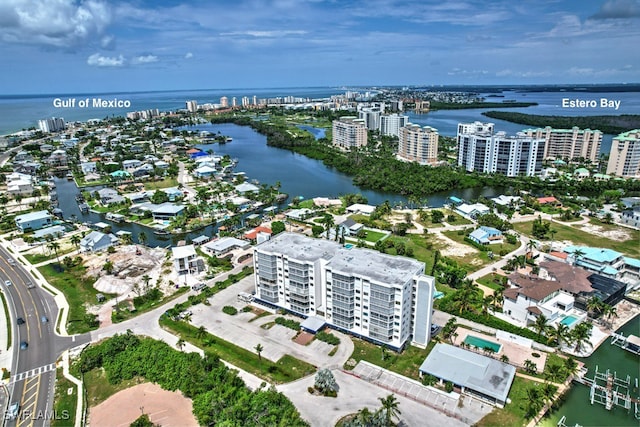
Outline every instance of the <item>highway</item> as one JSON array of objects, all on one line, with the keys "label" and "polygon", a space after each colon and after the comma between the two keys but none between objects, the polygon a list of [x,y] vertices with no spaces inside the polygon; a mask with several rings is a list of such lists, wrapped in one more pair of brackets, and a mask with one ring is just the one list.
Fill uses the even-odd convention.
[{"label": "highway", "polygon": [[[55,361],[64,350],[89,342],[89,334],[73,337],[61,337],[54,332],[58,309],[52,296],[35,284],[34,278],[19,261],[15,260],[13,264],[8,261],[14,258],[4,247],[0,247],[0,276],[2,280],[2,289],[6,297],[11,318],[13,358],[12,370],[8,390],[10,398],[8,404],[20,403],[20,414],[17,420],[8,420],[5,425],[11,427],[16,426],[20,427],[47,426],[53,413],[53,403],[55,379]],[[17,325],[17,318],[22,318],[25,324]],[[21,342],[27,342],[28,348],[21,348]],[[6,280],[11,281],[12,285],[7,286]]]}]

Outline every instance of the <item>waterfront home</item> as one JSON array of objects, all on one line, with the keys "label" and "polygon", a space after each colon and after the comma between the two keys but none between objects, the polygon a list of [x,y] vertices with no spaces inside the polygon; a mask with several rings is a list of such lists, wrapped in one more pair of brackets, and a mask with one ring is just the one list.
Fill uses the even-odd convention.
[{"label": "waterfront home", "polygon": [[342,206],[342,201],[339,199],[331,199],[324,197],[317,197],[312,199],[315,206],[321,207]]},{"label": "waterfront home", "polygon": [[562,250],[569,255],[567,260],[571,263],[602,275],[634,284],[640,281],[640,260],[625,256],[621,253],[611,249],[603,248],[595,248],[579,246],[567,246]]},{"label": "waterfront home", "polygon": [[15,223],[18,229],[22,232],[37,230],[52,225],[52,216],[47,210],[38,211],[16,216],[15,219]]},{"label": "waterfront home", "polygon": [[174,269],[178,275],[195,274],[199,273],[204,267],[204,263],[199,258],[193,245],[184,245],[186,246],[173,247],[171,248],[172,254],[172,260],[174,265]]},{"label": "waterfront home", "polygon": [[80,163],[80,168],[81,170],[85,175],[89,173],[93,173],[97,172],[97,165],[95,161],[90,161],[92,162],[86,162]]},{"label": "waterfront home", "polygon": [[211,241],[207,243],[202,246],[204,252],[215,256],[219,256],[229,252],[235,249],[245,249],[252,245],[248,241],[235,238],[231,237],[224,237],[219,239]]},{"label": "waterfront home", "polygon": [[553,280],[562,284],[562,289],[574,295],[575,299],[575,306],[580,309],[586,311],[588,302],[592,297],[596,297],[606,304],[613,306],[623,299],[627,288],[627,284],[621,281],[595,273],[586,270],[580,267],[562,262],[547,259],[539,263],[540,269],[539,278]]},{"label": "waterfront home", "polygon": [[14,171],[20,173],[31,175],[34,175],[40,170],[41,166],[40,164],[35,162],[29,161],[25,162],[23,162],[14,167]]},{"label": "waterfront home", "polygon": [[255,193],[259,191],[260,187],[250,183],[245,182],[241,184],[240,184],[235,187],[235,190],[240,194],[251,193]]},{"label": "waterfront home", "polygon": [[[585,319],[587,313],[574,307],[575,298],[572,294],[563,290],[563,282],[548,280],[535,276],[531,277],[516,273],[511,273],[508,277],[508,282],[511,287],[505,290],[503,294],[503,313],[521,324],[528,326],[534,324],[540,315],[544,315],[548,324],[560,321],[569,326],[575,326],[577,320]],[[566,318],[572,319],[571,324],[564,320]]]},{"label": "waterfront home", "polygon": [[7,184],[8,184],[14,181],[26,181],[33,182],[35,181],[35,177],[33,175],[24,173],[16,172],[12,172],[14,173],[7,174],[5,177]]},{"label": "waterfront home", "polygon": [[364,229],[364,225],[350,218],[348,218],[337,225],[338,227],[338,231],[339,235],[351,236],[355,236],[360,231]]},{"label": "waterfront home", "polygon": [[522,200],[520,196],[514,196],[500,195],[500,196],[489,199],[497,205],[504,206],[508,206],[510,205],[514,206],[518,206]]},{"label": "waterfront home", "polygon": [[97,190],[97,191],[102,205],[107,206],[113,204],[117,204],[122,202],[126,199],[119,195],[117,191],[111,188],[105,188]]},{"label": "waterfront home", "polygon": [[268,236],[272,235],[272,231],[270,228],[262,226],[258,226],[249,231],[245,233],[243,237],[248,240],[252,241],[256,241],[258,237],[259,234],[267,234]]},{"label": "waterfront home", "polygon": [[516,373],[516,368],[508,364],[480,354],[444,343],[437,343],[419,368],[420,376],[427,375],[432,375],[440,380],[440,382],[449,381],[456,387],[460,388],[460,392],[479,398],[501,408],[507,403],[508,395]]},{"label": "waterfront home", "polygon": [[376,207],[371,205],[365,204],[361,204],[357,203],[351,205],[346,208],[346,212],[352,214],[358,214],[369,215],[374,212],[374,211]]},{"label": "waterfront home", "polygon": [[113,172],[110,175],[113,180],[123,180],[127,179],[131,177],[131,175],[129,172],[121,170],[117,170]]},{"label": "waterfront home", "polygon": [[469,234],[469,238],[473,241],[479,244],[485,245],[490,244],[499,244],[503,243],[503,235],[501,231],[495,228],[486,226],[481,226]]},{"label": "waterfront home", "polygon": [[163,221],[170,220],[175,217],[182,214],[185,208],[184,206],[175,204],[170,202],[166,202],[156,206],[151,210],[154,220],[159,221]]},{"label": "waterfront home", "polygon": [[139,167],[135,169],[132,173],[134,177],[140,177],[150,175],[154,170],[154,169],[153,165],[146,163],[144,164],[143,164]]},{"label": "waterfront home", "polygon": [[562,203],[559,200],[552,196],[547,196],[549,197],[540,197],[535,200],[541,205],[543,205],[555,207],[562,207]]},{"label": "waterfront home", "polygon": [[208,178],[216,174],[217,170],[213,167],[206,165],[196,168],[193,172],[194,176],[198,178]]},{"label": "waterfront home", "polygon": [[106,249],[111,246],[117,245],[119,241],[118,242],[118,237],[111,233],[107,234],[97,231],[93,231],[80,240],[80,252],[98,252]]},{"label": "waterfront home", "polygon": [[195,246],[199,246],[211,240],[209,236],[203,235],[197,237],[192,240],[192,244]]},{"label": "waterfront home", "polygon": [[66,166],[68,163],[68,157],[66,151],[58,149],[53,151],[47,159],[45,159],[45,163],[52,167]]},{"label": "waterfront home", "polygon": [[64,225],[54,225],[52,226],[34,231],[32,236],[36,241],[40,241],[44,239],[48,236],[52,236],[55,238],[59,238],[63,236],[67,231]]},{"label": "waterfront home", "polygon": [[122,166],[125,171],[131,172],[135,170],[140,167],[143,163],[139,160],[135,159],[131,159],[129,160],[125,160],[122,162]]},{"label": "waterfront home", "polygon": [[481,203],[470,204],[465,203],[458,205],[455,209],[456,212],[465,217],[473,219],[477,218],[477,217],[488,213],[491,211],[489,207]]}]

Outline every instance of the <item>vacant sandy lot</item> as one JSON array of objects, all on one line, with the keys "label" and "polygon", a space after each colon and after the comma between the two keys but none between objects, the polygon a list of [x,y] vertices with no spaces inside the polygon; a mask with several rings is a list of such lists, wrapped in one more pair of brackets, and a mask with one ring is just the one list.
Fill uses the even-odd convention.
[{"label": "vacant sandy lot", "polygon": [[621,227],[617,229],[610,230],[606,230],[602,227],[596,225],[590,224],[579,225],[580,229],[585,232],[617,241],[624,241],[628,240],[632,238],[631,234],[625,229]]},{"label": "vacant sandy lot", "polygon": [[192,413],[192,402],[177,392],[172,392],[164,390],[156,384],[144,383],[119,392],[100,404],[90,409],[89,423],[93,427],[127,427],[143,413],[149,415],[151,421],[164,427],[173,426],[179,427],[198,426],[197,422]]}]

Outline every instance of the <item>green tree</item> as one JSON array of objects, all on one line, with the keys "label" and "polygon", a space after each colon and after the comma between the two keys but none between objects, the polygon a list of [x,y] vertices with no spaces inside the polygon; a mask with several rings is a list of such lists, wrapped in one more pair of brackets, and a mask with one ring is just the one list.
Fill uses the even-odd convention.
[{"label": "green tree", "polygon": [[112,274],[114,270],[115,267],[112,261],[111,260],[107,260],[104,264],[103,266],[103,270],[107,272],[107,274]]},{"label": "green tree", "polygon": [[140,232],[138,236],[138,240],[141,245],[145,246],[147,242],[147,236],[145,232],[143,231],[141,232]]},{"label": "green tree", "polygon": [[76,249],[78,248],[80,243],[82,239],[80,235],[78,234],[74,234],[70,237],[70,241],[76,248]]},{"label": "green tree", "polygon": [[318,225],[313,225],[312,228],[311,227],[313,237],[318,237],[324,230],[324,228],[322,226]]},{"label": "green tree", "polygon": [[539,314],[536,318],[535,322],[533,325],[533,329],[535,330],[539,337],[540,337],[547,332],[548,326],[547,324],[548,320],[544,314]]},{"label": "green tree", "polygon": [[280,233],[285,231],[285,224],[281,221],[273,221],[271,225],[271,228],[274,235],[276,235]]},{"label": "green tree", "polygon": [[260,362],[261,360],[261,354],[264,349],[262,345],[259,342],[254,348],[259,357]]},{"label": "green tree", "polygon": [[181,338],[180,337],[176,343],[176,347],[181,351],[183,350],[186,343],[184,339]]},{"label": "green tree", "polygon": [[324,226],[326,235],[326,238],[329,239],[330,237],[330,231],[331,229],[335,224],[334,216],[328,213],[322,217],[321,222]]},{"label": "green tree", "polygon": [[570,331],[568,326],[560,322],[558,322],[555,327],[550,327],[547,331],[548,343],[551,344],[555,343],[557,346],[561,347],[563,343],[568,343],[570,338]]},{"label": "green tree", "polygon": [[434,223],[440,223],[442,222],[444,218],[444,214],[442,211],[438,210],[432,210],[431,213],[431,221]]},{"label": "green tree", "polygon": [[571,333],[571,341],[574,346],[574,352],[578,354],[588,347],[593,347],[589,340],[591,336],[592,330],[593,325],[588,322],[583,322],[574,327]]},{"label": "green tree", "polygon": [[47,244],[47,248],[55,253],[57,264],[60,265],[60,262],[58,254],[58,249],[60,249],[60,244],[55,241],[52,241]]},{"label": "green tree", "polygon": [[378,398],[381,403],[385,418],[386,424],[388,426],[393,426],[391,419],[395,418],[399,419],[401,412],[398,408],[399,404],[395,395],[391,394],[384,398]]},{"label": "green tree", "polygon": [[316,389],[323,393],[326,393],[332,391],[337,390],[337,384],[334,376],[329,369],[320,369],[316,375],[314,384]]}]

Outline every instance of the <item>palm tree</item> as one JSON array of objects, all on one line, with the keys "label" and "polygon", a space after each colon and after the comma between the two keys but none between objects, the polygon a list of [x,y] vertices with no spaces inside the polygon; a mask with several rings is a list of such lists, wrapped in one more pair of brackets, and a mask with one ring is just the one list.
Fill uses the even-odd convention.
[{"label": "palm tree", "polygon": [[574,262],[574,263],[579,261],[586,253],[585,251],[579,248],[575,250],[574,250],[572,254],[575,261]]},{"label": "palm tree", "polygon": [[205,337],[207,333],[207,330],[205,326],[200,326],[197,331],[196,336],[199,339],[201,339]]},{"label": "palm tree", "polygon": [[51,242],[47,244],[47,246],[48,249],[54,251],[54,253],[55,253],[58,265],[60,265],[60,262],[58,254],[58,249],[60,249],[60,244],[54,241]]},{"label": "palm tree", "polygon": [[443,338],[450,340],[453,344],[453,336],[455,332],[459,325],[457,323],[457,318],[455,317],[451,317],[446,323],[443,328],[442,331]]},{"label": "palm tree", "polygon": [[455,292],[454,297],[455,300],[453,304],[454,307],[459,309],[459,314],[461,314],[465,311],[469,311],[475,307],[475,305],[478,301],[480,295],[479,293],[480,291],[477,285],[470,280],[465,280],[458,291]]},{"label": "palm tree", "polygon": [[551,236],[551,247],[553,247],[554,237],[557,232],[557,230],[552,228],[549,231],[549,232]]},{"label": "palm tree", "polygon": [[539,314],[541,315],[538,315],[535,322],[533,326],[534,329],[538,335],[538,337],[542,337],[543,333],[547,331],[548,327],[547,322],[548,320],[544,314]]},{"label": "palm tree", "polygon": [[148,292],[149,284],[150,279],[151,281],[151,277],[146,274],[140,278],[143,280],[145,285],[144,290],[145,288],[145,293]]},{"label": "palm tree", "polygon": [[[541,391],[542,395],[542,396],[545,402],[552,402],[554,396],[557,390],[557,387],[552,384],[548,383],[543,384]],[[556,366],[558,365],[554,365],[552,366]]]},{"label": "palm tree", "polygon": [[261,353],[264,349],[262,345],[259,342],[254,348],[259,357],[259,361],[261,361]]},{"label": "palm tree", "polygon": [[79,234],[75,234],[70,237],[70,241],[76,248],[77,249],[82,239]]},{"label": "palm tree", "polygon": [[531,373],[536,373],[537,371],[537,366],[532,360],[528,359],[524,361],[524,366],[523,366],[526,372]]},{"label": "palm tree", "polygon": [[322,219],[321,218],[321,222],[325,227],[326,238],[329,239],[330,237],[330,233],[329,233],[331,229],[335,224],[334,218],[332,214],[326,213]]},{"label": "palm tree", "polygon": [[114,265],[112,261],[108,260],[107,260],[104,265],[103,268],[107,273],[107,274],[111,274],[112,273],[114,269]]},{"label": "palm tree", "polygon": [[547,381],[556,382],[562,378],[564,369],[561,365],[557,364],[547,364],[545,367],[544,376]]},{"label": "palm tree", "polygon": [[571,333],[571,340],[575,345],[574,352],[579,354],[583,350],[587,347],[593,347],[589,340],[590,339],[593,325],[588,322],[582,322],[573,329]]},{"label": "palm tree", "polygon": [[601,299],[595,296],[592,296],[587,302],[587,310],[593,313],[593,316],[596,317],[598,313],[602,313],[604,308],[604,304]]},{"label": "palm tree", "polygon": [[182,351],[185,345],[185,340],[181,338],[177,340],[176,347],[181,351]]},{"label": "palm tree", "polygon": [[124,245],[130,245],[132,242],[132,236],[130,233],[126,233],[121,236],[121,239]]},{"label": "palm tree", "polygon": [[551,344],[556,341],[557,346],[561,347],[563,342],[568,343],[570,336],[570,331],[568,326],[564,324],[559,322],[555,327],[550,327],[547,331],[548,343]]},{"label": "palm tree", "polygon": [[537,387],[531,387],[526,390],[527,399],[526,414],[526,418],[533,418],[540,410],[544,406],[542,393],[540,391]]},{"label": "palm tree", "polygon": [[357,414],[356,419],[359,423],[359,425],[365,426],[370,425],[374,414],[366,407],[365,407],[360,410],[359,410]]},{"label": "palm tree", "polygon": [[144,246],[145,245],[146,245],[147,240],[147,236],[145,232],[143,231],[139,233],[138,238],[140,244]]},{"label": "palm tree", "polygon": [[527,258],[530,259],[533,257],[533,249],[537,249],[537,242],[533,240],[529,240],[526,246],[527,252]]},{"label": "palm tree", "polygon": [[484,297],[481,302],[481,311],[482,315],[487,316],[488,316],[489,312],[488,314],[489,309],[495,307],[495,296],[492,294]]},{"label": "palm tree", "polygon": [[391,394],[384,398],[379,398],[382,405],[384,412],[387,427],[392,425],[391,421],[392,417],[398,418],[401,413],[398,408],[399,404],[395,395]]},{"label": "palm tree", "polygon": [[602,312],[603,316],[607,318],[608,327],[611,328],[612,326],[612,319],[616,317],[617,317],[617,308],[614,306],[607,304],[603,303]]}]

